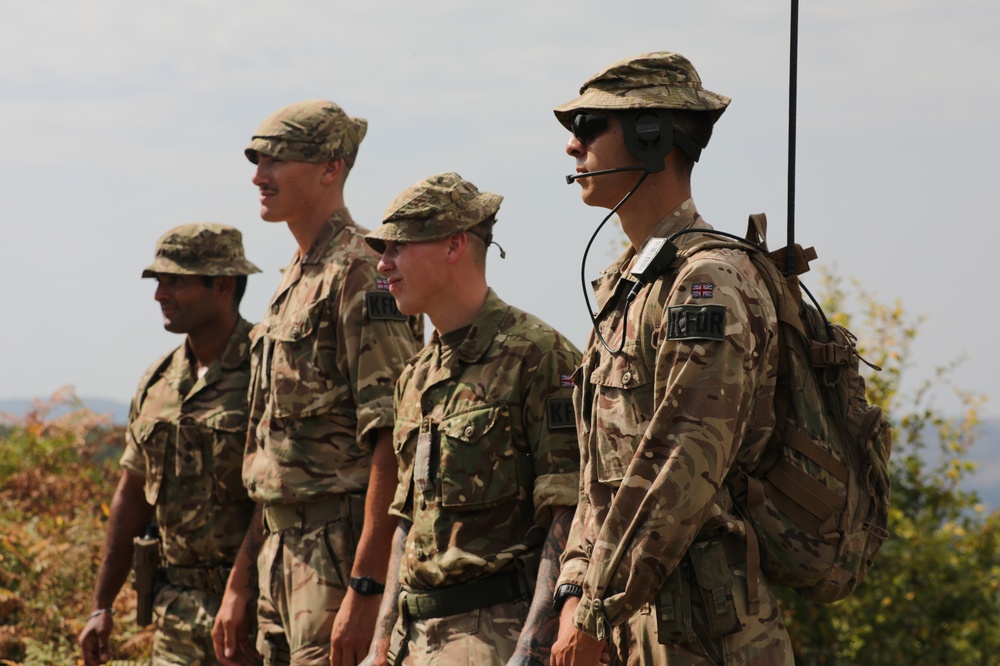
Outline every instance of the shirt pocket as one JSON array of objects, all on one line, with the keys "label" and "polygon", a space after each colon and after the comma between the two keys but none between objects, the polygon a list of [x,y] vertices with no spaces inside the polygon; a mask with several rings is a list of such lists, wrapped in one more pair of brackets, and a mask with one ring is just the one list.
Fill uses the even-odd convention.
[{"label": "shirt pocket", "polygon": [[509,411],[507,405],[495,405],[474,409],[448,418],[437,425],[440,436],[440,482],[442,506],[453,511],[473,511],[491,508],[518,495],[516,455],[512,439]]},{"label": "shirt pocket", "polygon": [[212,455],[211,468],[215,483],[215,495],[220,502],[230,502],[245,499],[247,495],[242,479],[242,465],[246,441],[247,415],[243,410],[220,410],[204,416],[204,425],[211,439],[211,451]]},{"label": "shirt pocket", "polygon": [[[335,336],[325,300],[320,300],[292,314],[273,324],[264,339],[263,361],[265,365],[259,372],[269,374],[273,416],[277,418],[304,418],[324,413],[346,397],[342,394],[349,390],[345,382],[336,382],[333,373],[333,361],[324,358],[324,354],[333,354],[333,340]],[[322,348],[325,340],[330,349]]]},{"label": "shirt pocket", "polygon": [[589,376],[593,397],[593,439],[596,445],[595,464],[599,482],[618,488],[630,464],[639,442],[648,429],[653,409],[653,375],[637,351],[637,343],[629,340],[618,355],[604,354]]},{"label": "shirt pocket", "polygon": [[154,418],[144,417],[139,417],[129,424],[130,434],[143,456],[145,467],[144,491],[146,500],[151,506],[156,504],[164,475],[164,465],[169,424],[161,422]]}]

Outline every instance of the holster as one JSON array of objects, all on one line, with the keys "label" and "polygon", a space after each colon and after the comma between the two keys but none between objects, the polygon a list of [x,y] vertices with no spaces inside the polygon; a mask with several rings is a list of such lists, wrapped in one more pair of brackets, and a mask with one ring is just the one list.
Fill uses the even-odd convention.
[{"label": "holster", "polygon": [[158,538],[152,537],[137,537],[133,539],[134,549],[134,578],[133,585],[137,595],[136,624],[142,628],[152,623],[153,605],[157,589],[157,581],[160,564],[160,543]]}]

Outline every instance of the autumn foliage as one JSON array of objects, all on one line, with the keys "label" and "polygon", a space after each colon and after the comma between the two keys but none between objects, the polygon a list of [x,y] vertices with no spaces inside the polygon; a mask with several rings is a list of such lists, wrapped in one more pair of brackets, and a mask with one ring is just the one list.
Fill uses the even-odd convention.
[{"label": "autumn foliage", "polygon": [[[111,424],[110,419],[83,408],[70,389],[58,391],[49,401],[37,403],[26,416],[16,417],[0,414],[0,664],[80,664],[76,639],[91,608],[91,598],[111,500],[120,471],[116,466],[123,447],[122,428]],[[134,622],[135,598],[128,584],[115,602],[116,618],[113,639],[118,665],[149,655],[151,633],[139,631]]]}]

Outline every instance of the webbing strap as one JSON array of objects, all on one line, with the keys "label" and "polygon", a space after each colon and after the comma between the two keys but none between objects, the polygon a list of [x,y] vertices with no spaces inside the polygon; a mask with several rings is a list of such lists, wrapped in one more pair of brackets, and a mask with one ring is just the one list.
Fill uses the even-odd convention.
[{"label": "webbing strap", "polygon": [[831,474],[842,483],[847,485],[850,478],[849,471],[846,465],[830,452],[815,443],[807,436],[792,428],[786,428],[784,436],[786,445],[790,446],[797,451],[815,462]]},{"label": "webbing strap", "polygon": [[760,570],[760,557],[758,540],[751,522],[744,517],[743,522],[745,526],[747,549],[746,557],[747,571],[747,610],[750,615],[756,615],[759,611],[759,593],[758,578]]},{"label": "webbing strap", "polygon": [[768,476],[768,481],[779,490],[808,511],[820,521],[825,521],[831,514],[843,509],[846,499],[829,489],[820,482],[786,460],[782,460],[771,471]]}]

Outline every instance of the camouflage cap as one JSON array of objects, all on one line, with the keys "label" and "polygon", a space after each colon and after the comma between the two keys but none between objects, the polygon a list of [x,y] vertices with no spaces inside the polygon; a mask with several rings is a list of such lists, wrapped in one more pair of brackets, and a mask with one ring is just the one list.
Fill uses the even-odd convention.
[{"label": "camouflage cap", "polygon": [[491,217],[496,215],[503,197],[497,194],[479,191],[476,186],[456,173],[450,172],[432,176],[410,186],[397,196],[384,213],[383,224],[365,237],[366,242],[378,252],[384,251],[385,241],[410,242],[437,240],[470,228]]},{"label": "camouflage cap", "polygon": [[584,109],[620,111],[645,108],[679,109],[695,111],[715,111],[719,117],[730,102],[730,98],[705,89],[697,72],[689,60],[680,54],[669,52],[653,52],[620,60],[600,71],[584,83],[577,98],[554,109],[554,113],[561,124],[570,130],[575,112]]},{"label": "camouflage cap", "polygon": [[215,276],[238,276],[261,272],[259,268],[245,259],[241,232],[233,227],[215,223],[201,222],[179,226],[165,233],[157,242],[155,260],[142,273],[143,278],[155,277],[157,273]]},{"label": "camouflage cap", "polygon": [[360,118],[350,117],[336,103],[326,100],[307,100],[288,105],[269,116],[255,131],[249,146],[245,150],[246,157],[254,164],[258,163],[260,155],[293,161],[310,162],[320,162],[347,157],[356,151],[367,131],[367,120]]}]

